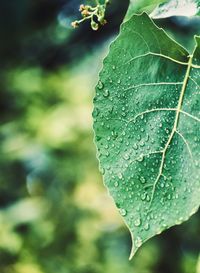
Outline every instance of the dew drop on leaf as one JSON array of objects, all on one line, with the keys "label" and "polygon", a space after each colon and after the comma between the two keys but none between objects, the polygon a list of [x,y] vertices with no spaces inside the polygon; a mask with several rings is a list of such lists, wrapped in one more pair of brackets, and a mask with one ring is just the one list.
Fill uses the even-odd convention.
[{"label": "dew drop on leaf", "polygon": [[127,214],[127,211],[124,209],[122,208],[119,210],[121,215],[124,216],[128,215]]},{"label": "dew drop on leaf", "polygon": [[97,88],[101,90],[102,88],[103,90],[104,85],[102,81],[100,79],[97,85]]},{"label": "dew drop on leaf", "polygon": [[109,98],[110,93],[108,89],[105,89],[103,93],[103,96],[107,98],[108,96]]},{"label": "dew drop on leaf", "polygon": [[138,249],[142,244],[142,239],[138,236],[139,237],[136,237],[135,241],[135,245]]},{"label": "dew drop on leaf", "polygon": [[142,219],[138,218],[134,221],[134,225],[137,227],[139,227],[141,224],[141,220]]}]

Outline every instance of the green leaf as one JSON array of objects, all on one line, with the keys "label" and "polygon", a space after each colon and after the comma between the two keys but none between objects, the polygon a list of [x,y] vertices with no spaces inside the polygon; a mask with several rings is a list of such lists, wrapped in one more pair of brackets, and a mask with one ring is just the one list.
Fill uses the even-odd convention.
[{"label": "green leaf", "polygon": [[162,4],[158,5],[155,10],[151,13],[150,17],[155,19],[168,18],[166,17],[177,16],[186,16],[191,17],[189,16],[194,16],[200,13],[200,0],[170,0]]},{"label": "green leaf", "polygon": [[173,40],[169,38],[163,30],[156,27],[146,14],[132,16],[130,20],[123,24],[118,38],[112,44],[109,53],[105,60],[96,91],[93,115],[94,121],[95,139],[98,151],[98,156],[105,183],[119,210],[132,234],[133,245],[131,257],[144,242],[155,235],[172,226],[186,221],[189,217],[197,211],[200,204],[200,69],[200,37],[196,37],[196,46],[193,54],[189,56],[188,52]]}]

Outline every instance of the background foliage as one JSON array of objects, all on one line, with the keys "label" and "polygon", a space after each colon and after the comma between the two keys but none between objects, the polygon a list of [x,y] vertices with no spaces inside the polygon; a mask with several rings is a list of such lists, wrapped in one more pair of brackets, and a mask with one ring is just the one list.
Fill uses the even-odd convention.
[{"label": "background foliage", "polygon": [[[92,122],[91,116],[94,88],[103,57],[106,53],[110,40],[114,38],[128,6],[128,1],[113,1],[107,13],[108,24],[97,32],[93,32],[87,23],[76,30],[71,30],[69,26],[71,21],[78,16],[79,1],[49,0],[22,0],[20,1],[2,1],[0,5],[0,74],[1,78],[0,85],[0,215],[0,273],[7,273],[101,273],[105,272],[114,273],[128,272],[141,273],[200,273],[200,265],[199,253],[200,247],[200,217],[197,213],[189,222],[171,229],[147,243],[137,254],[133,260],[129,263],[130,241],[129,233],[124,225],[112,201],[108,196],[102,184],[102,180],[99,174],[93,141]],[[200,29],[198,19],[173,18],[159,21],[160,25],[165,26],[171,34],[176,36],[188,49],[193,47],[190,37]]]}]

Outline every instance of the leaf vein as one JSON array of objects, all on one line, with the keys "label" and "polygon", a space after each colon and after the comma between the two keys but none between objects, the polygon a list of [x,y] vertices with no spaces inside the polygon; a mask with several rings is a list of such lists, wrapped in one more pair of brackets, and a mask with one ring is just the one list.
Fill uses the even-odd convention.
[{"label": "leaf vein", "polygon": [[154,183],[153,186],[152,192],[150,205],[151,205],[153,200],[156,188],[157,185],[163,172],[164,165],[165,161],[166,154],[170,144],[172,140],[177,129],[178,124],[181,110],[182,105],[186,88],[187,86],[190,73],[192,65],[193,55],[191,55],[188,63],[188,67],[185,76],[184,81],[180,95],[180,96],[177,107],[176,116],[174,121],[174,125],[172,129],[172,131],[170,135],[163,151],[161,162],[158,174]]},{"label": "leaf vein", "polygon": [[124,89],[124,91],[130,90],[132,89],[141,87],[146,86],[153,86],[168,85],[166,86],[171,85],[181,85],[184,83],[182,82],[159,82],[157,83],[145,83],[131,86],[131,87]]},{"label": "leaf vein", "polygon": [[148,52],[147,52],[143,54],[136,56],[131,59],[126,63],[125,64],[131,63],[132,62],[137,59],[152,55],[153,56],[161,57],[176,63],[183,65],[188,66],[188,62],[183,62],[172,58],[163,54],[157,53],[155,53],[150,51]]},{"label": "leaf vein", "polygon": [[187,148],[191,158],[194,163],[194,160],[191,149],[189,144],[185,138],[182,134],[182,133],[179,132],[181,131],[176,130],[176,133],[181,137],[185,144]]}]

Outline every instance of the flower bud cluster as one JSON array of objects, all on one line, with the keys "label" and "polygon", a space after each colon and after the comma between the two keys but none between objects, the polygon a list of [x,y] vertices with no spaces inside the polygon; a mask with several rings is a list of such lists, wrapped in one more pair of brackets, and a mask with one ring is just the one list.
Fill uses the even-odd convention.
[{"label": "flower bud cluster", "polygon": [[93,7],[89,5],[85,5],[81,4],[79,8],[80,14],[81,12],[82,19],[78,20],[75,21],[71,23],[72,27],[76,28],[83,22],[87,20],[90,20],[90,24],[92,29],[94,30],[98,30],[100,26],[102,26],[106,24],[107,22],[105,18],[105,14],[108,3],[109,5],[109,0],[105,0],[104,4],[100,4],[99,1],[100,0],[96,0],[97,4],[95,7]]}]

